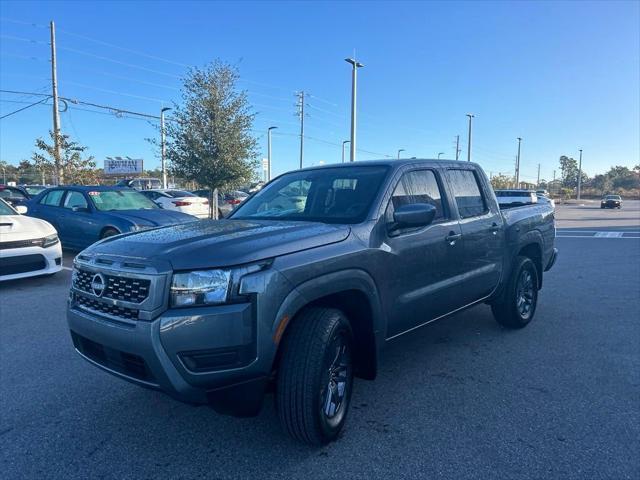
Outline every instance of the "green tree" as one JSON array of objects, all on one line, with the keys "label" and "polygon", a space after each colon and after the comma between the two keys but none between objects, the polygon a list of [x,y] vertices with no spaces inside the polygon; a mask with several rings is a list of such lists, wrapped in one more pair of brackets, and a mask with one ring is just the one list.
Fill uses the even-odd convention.
[{"label": "green tree", "polygon": [[69,136],[64,134],[60,134],[58,139],[61,153],[59,168],[56,168],[54,138],[54,133],[50,130],[50,136],[52,140],[52,144],[48,144],[42,138],[38,138],[35,143],[37,149],[32,156],[32,164],[38,171],[50,172],[54,173],[59,172],[57,176],[59,184],[63,181],[67,184],[87,184],[96,183],[98,177],[98,173],[93,156],[84,157],[83,154],[87,148],[71,140]]},{"label": "green tree", "polygon": [[508,176],[503,174],[499,174],[492,177],[490,181],[492,186],[494,190],[511,188],[515,183],[515,178],[512,176]]},{"label": "green tree", "polygon": [[[174,104],[173,121],[167,122],[166,129],[167,140],[166,147],[167,157],[175,174],[209,188],[212,192],[216,189],[231,189],[251,180],[257,166],[257,154],[256,141],[251,134],[252,124],[255,116],[248,103],[246,92],[238,90],[236,86],[239,76],[237,70],[227,64],[218,61],[204,67],[191,69],[184,81],[182,92],[182,104]],[[213,208],[213,192],[211,202]]]},{"label": "green tree", "polygon": [[578,165],[577,161],[573,158],[562,155],[559,160],[560,164],[561,176],[562,187],[567,188],[573,188],[577,187],[578,169]]}]

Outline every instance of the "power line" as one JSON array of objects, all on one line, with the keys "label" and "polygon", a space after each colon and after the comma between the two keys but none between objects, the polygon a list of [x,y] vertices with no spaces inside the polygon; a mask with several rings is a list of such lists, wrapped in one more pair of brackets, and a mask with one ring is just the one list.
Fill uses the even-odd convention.
[{"label": "power line", "polygon": [[8,117],[18,113],[32,107],[45,102],[49,98],[44,98],[19,109],[11,112],[2,116],[0,116],[0,120],[1,120]]},{"label": "power line", "polygon": [[180,76],[137,65],[107,57],[76,49],[68,47],[64,47],[60,46],[58,49],[99,59],[105,61],[137,69],[144,71],[177,79],[181,78]]}]

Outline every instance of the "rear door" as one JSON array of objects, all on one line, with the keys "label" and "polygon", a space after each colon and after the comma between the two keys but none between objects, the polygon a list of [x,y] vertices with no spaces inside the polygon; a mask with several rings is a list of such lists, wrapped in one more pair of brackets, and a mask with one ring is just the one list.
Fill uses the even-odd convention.
[{"label": "rear door", "polygon": [[[395,186],[384,216],[385,223],[388,227],[385,241],[389,262],[385,267],[389,287],[387,307],[387,313],[389,320],[387,337],[392,337],[454,310],[458,306],[456,277],[459,273],[460,258],[463,252],[460,240],[461,234],[458,222],[450,210],[438,172],[431,169],[417,169],[404,172]],[[391,230],[389,226],[393,225],[393,211],[401,206],[414,203],[429,203],[436,207],[437,213],[433,222],[429,226],[400,230]]]},{"label": "rear door", "polygon": [[31,216],[42,219],[52,224],[57,231],[61,240],[64,240],[64,232],[62,231],[61,218],[64,213],[61,207],[61,201],[64,193],[64,189],[52,189],[42,196],[37,203],[33,203],[29,205],[28,215]]},{"label": "rear door", "polygon": [[502,261],[504,257],[505,242],[502,216],[496,203],[491,199],[490,194],[485,187],[486,181],[474,168],[447,169],[448,181],[458,213],[464,251],[462,258],[462,268],[464,275],[464,282],[461,286],[460,291],[462,306],[488,296],[496,288],[500,280],[502,272]]}]

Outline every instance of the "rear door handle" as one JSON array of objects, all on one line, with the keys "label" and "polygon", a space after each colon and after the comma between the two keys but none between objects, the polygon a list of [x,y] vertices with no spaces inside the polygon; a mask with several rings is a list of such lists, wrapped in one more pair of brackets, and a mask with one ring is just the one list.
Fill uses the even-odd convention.
[{"label": "rear door handle", "polygon": [[495,222],[493,222],[490,231],[495,235],[496,235],[500,229],[500,226]]},{"label": "rear door handle", "polygon": [[457,233],[456,233],[452,231],[445,237],[445,241],[447,242],[451,245],[455,245],[455,242],[461,238],[463,234]]}]

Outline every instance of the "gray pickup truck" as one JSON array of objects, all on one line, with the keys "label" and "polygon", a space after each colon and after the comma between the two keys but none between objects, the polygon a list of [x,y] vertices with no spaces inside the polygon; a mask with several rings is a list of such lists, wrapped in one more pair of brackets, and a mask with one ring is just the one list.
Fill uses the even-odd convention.
[{"label": "gray pickup truck", "polygon": [[443,317],[481,303],[489,303],[498,322],[506,327],[522,328],[533,319],[544,273],[556,262],[554,211],[549,205],[528,205],[501,212],[485,173],[474,163],[424,160],[398,160],[324,166],[291,172],[277,177],[222,221],[211,220],[120,235],[96,243],[76,256],[68,309],[68,323],[76,351],[89,362],[114,375],[144,387],[160,390],[184,402],[212,405],[220,414],[257,415],[266,392],[274,392],[277,412],[286,430],[296,439],[315,445],[334,440],[345,422],[355,377],[375,379],[382,347],[391,340]]}]

